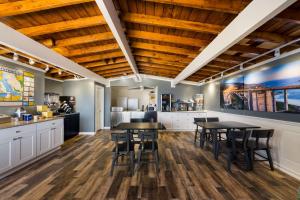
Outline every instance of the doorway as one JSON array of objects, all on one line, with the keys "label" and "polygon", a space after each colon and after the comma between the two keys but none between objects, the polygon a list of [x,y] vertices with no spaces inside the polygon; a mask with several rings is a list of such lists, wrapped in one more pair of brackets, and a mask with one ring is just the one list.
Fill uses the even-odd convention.
[{"label": "doorway", "polygon": [[95,131],[97,132],[99,130],[104,129],[104,87],[97,85],[95,85]]}]

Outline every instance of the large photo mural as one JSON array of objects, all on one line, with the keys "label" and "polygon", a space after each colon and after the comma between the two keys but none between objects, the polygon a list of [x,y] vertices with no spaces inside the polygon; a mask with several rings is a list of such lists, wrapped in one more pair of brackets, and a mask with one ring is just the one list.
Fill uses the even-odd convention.
[{"label": "large photo mural", "polygon": [[221,82],[221,107],[227,109],[232,109],[256,111],[275,112],[300,113],[300,60],[286,64],[279,64],[281,65],[266,67],[268,66],[261,67],[247,72],[243,74],[223,79]]}]

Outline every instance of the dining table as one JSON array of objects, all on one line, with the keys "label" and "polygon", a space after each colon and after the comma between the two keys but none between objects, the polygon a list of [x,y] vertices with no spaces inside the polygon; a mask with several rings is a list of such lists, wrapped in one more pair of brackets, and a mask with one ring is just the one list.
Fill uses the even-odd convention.
[{"label": "dining table", "polygon": [[236,134],[235,130],[239,130],[242,131],[256,129],[261,127],[259,126],[241,122],[231,121],[221,121],[217,122],[196,122],[196,125],[202,128],[202,130],[200,134],[200,147],[203,149],[206,138],[206,134],[208,130],[212,135],[213,149],[213,153],[216,160],[218,159],[219,152],[220,146],[218,139],[219,130],[224,130],[222,131],[226,132],[227,140],[231,140],[231,150],[228,156],[227,161],[228,161],[227,168],[230,172],[231,167],[231,163],[232,159],[236,157]]},{"label": "dining table", "polygon": [[129,122],[127,123],[119,123],[116,127],[116,129],[121,130],[127,130],[129,132],[135,130],[164,130],[166,129],[164,125],[162,123],[158,122]]}]

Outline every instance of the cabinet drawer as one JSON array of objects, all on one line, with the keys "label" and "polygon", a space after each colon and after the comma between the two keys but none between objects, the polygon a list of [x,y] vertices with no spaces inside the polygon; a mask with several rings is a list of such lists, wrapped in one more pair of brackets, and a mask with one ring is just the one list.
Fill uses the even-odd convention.
[{"label": "cabinet drawer", "polygon": [[1,130],[0,131],[0,135],[8,135],[12,137],[16,134],[21,134],[25,132],[31,132],[29,131],[35,132],[36,130],[36,126],[35,124],[31,124],[29,125],[19,126],[17,127],[9,128]]},{"label": "cabinet drawer", "polygon": [[53,120],[40,123],[37,124],[37,130],[47,129],[47,128],[59,126],[63,126],[63,119],[56,119],[58,120]]}]

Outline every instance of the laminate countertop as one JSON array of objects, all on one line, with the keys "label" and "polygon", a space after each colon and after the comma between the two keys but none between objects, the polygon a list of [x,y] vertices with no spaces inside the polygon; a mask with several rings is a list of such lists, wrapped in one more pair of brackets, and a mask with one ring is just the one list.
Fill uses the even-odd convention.
[{"label": "laminate countertop", "polygon": [[28,125],[38,123],[54,120],[61,119],[62,119],[64,118],[59,116],[55,116],[50,118],[45,118],[37,120],[37,121],[32,120],[30,121],[15,121],[17,122],[12,121],[7,123],[4,123],[0,124],[0,130],[3,129],[11,128],[15,127]]}]

